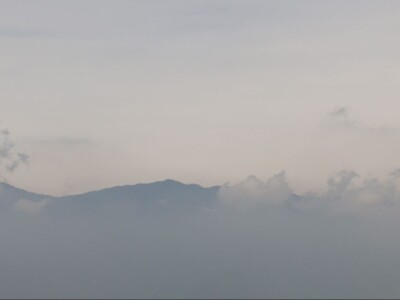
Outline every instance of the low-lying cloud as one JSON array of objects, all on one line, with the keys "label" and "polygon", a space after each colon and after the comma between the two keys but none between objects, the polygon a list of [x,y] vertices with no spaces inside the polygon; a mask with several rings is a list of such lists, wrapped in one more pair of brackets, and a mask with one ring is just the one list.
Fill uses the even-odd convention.
[{"label": "low-lying cloud", "polygon": [[231,205],[243,209],[259,208],[263,206],[289,206],[297,210],[323,209],[327,212],[358,213],[365,213],[365,209],[370,208],[369,213],[373,213],[374,209],[379,210],[384,208],[391,210],[394,208],[399,209],[400,203],[400,170],[397,169],[388,175],[385,179],[371,178],[362,178],[355,171],[345,170],[333,174],[328,178],[325,191],[319,193],[310,191],[306,193],[297,193],[292,189],[284,172],[275,175],[264,182],[254,176],[250,176],[245,180],[237,184],[222,186],[219,191],[219,200],[225,205]]},{"label": "low-lying cloud", "polygon": [[293,194],[293,191],[287,181],[285,172],[278,173],[265,182],[262,181],[254,176],[249,176],[246,180],[234,185],[225,185],[220,188],[219,193],[220,200],[225,203],[239,206],[240,207],[247,207],[264,204],[269,205],[280,205],[288,201]]},{"label": "low-lying cloud", "polygon": [[[10,210],[6,204],[0,211],[0,239],[2,246],[0,253],[0,298],[398,298],[400,294],[398,280],[400,273],[398,229],[400,225],[400,184],[400,170],[393,171],[385,179],[365,178],[350,169],[335,173],[328,178],[325,191],[319,192],[298,193],[291,186],[289,178],[283,171],[264,181],[252,176],[240,183],[207,190],[195,185],[184,185],[171,181],[157,183],[150,189],[145,185],[138,186],[136,198],[129,197],[130,186],[69,198],[17,197]],[[11,186],[3,185],[3,195],[10,194]],[[180,194],[179,202],[172,196]],[[10,202],[3,197],[0,203]]]}]

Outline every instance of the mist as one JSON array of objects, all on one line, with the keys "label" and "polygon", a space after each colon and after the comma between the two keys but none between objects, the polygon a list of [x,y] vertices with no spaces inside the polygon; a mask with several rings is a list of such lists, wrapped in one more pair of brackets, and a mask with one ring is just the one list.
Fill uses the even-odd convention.
[{"label": "mist", "polygon": [[331,176],[323,193],[295,194],[284,171],[265,181],[250,176],[241,183],[209,188],[183,184],[169,180],[157,183],[113,188],[75,196],[56,198],[26,194],[12,199],[10,195],[17,192],[10,186],[2,186],[0,194],[3,207],[0,213],[0,237],[2,244],[0,255],[0,298],[396,298],[400,293],[397,279],[400,274],[400,262],[397,258],[400,248],[397,229],[400,224],[397,187],[397,170],[389,175],[387,180],[363,179],[353,171],[342,171]]}]

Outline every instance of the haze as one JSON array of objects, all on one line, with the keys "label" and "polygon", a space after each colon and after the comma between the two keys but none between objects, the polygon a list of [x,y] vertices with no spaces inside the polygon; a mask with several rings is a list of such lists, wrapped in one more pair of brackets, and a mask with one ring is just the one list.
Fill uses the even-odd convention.
[{"label": "haze", "polygon": [[0,0],[0,298],[363,298],[399,298],[400,162],[399,80],[400,76],[400,1],[330,1],[132,1]]}]

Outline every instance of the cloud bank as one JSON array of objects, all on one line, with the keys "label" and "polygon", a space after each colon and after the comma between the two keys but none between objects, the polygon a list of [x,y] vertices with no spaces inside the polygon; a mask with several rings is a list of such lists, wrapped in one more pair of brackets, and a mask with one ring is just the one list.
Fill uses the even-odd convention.
[{"label": "cloud bank", "polygon": [[355,171],[345,170],[332,174],[327,181],[327,186],[325,191],[319,193],[310,191],[302,194],[295,192],[291,187],[284,172],[275,175],[265,182],[263,182],[254,176],[249,176],[246,180],[234,185],[225,185],[220,188],[219,193],[219,199],[225,205],[231,205],[243,209],[247,209],[276,206],[289,206],[292,208],[300,210],[311,209],[322,209],[328,213],[346,213],[363,214],[367,210],[372,214],[377,210],[386,209],[389,211],[394,209],[399,210],[400,200],[400,170],[397,169],[387,175],[385,179],[381,180],[376,178],[361,178]]},{"label": "cloud bank", "polygon": [[[160,182],[152,186],[140,185],[136,187],[136,194],[132,194],[127,186],[69,198],[48,199],[35,195],[7,199],[0,197],[0,203],[14,203],[0,210],[0,239],[2,243],[0,277],[0,298],[24,298],[28,297],[47,298],[153,298],[397,298],[400,294],[398,279],[400,274],[398,229],[400,225],[399,194],[400,170],[395,170],[384,180],[363,178],[353,171],[346,170],[333,174],[327,181],[326,191],[320,192],[296,193],[285,173],[281,172],[264,181],[252,176],[240,183],[207,190],[195,185],[185,185],[172,181]],[[13,190],[10,186],[3,185],[2,195]]]},{"label": "cloud bank", "polygon": [[219,191],[219,196],[221,201],[229,205],[230,204],[246,207],[250,207],[256,205],[281,205],[287,202],[293,195],[293,191],[290,187],[287,181],[285,172],[278,173],[265,182],[263,182],[255,176],[250,176],[245,180],[237,184],[231,186],[227,185],[222,186]]}]

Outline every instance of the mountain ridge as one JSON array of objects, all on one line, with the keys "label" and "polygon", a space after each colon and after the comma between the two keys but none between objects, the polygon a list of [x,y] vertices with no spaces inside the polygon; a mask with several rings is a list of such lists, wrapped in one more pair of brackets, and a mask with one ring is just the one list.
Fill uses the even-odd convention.
[{"label": "mountain ridge", "polygon": [[88,194],[102,192],[106,191],[119,189],[134,188],[148,186],[154,186],[164,184],[170,186],[175,186],[196,188],[205,189],[218,189],[221,187],[217,185],[213,186],[205,187],[195,183],[191,183],[187,184],[173,179],[167,179],[163,180],[146,183],[141,183],[121,185],[117,185],[98,189],[80,193],[58,196],[56,196],[34,192],[15,186],[5,182],[0,182],[0,197],[3,191],[12,191],[20,193],[24,193],[42,197],[57,199],[63,198],[67,198],[84,196]]},{"label": "mountain ridge", "polygon": [[217,202],[219,186],[205,187],[195,184],[185,184],[181,182],[170,179],[150,183],[140,183],[133,185],[116,186],[87,192],[86,193],[57,197],[33,193],[13,186],[7,183],[0,183],[0,207],[4,212],[10,209],[22,209],[28,211],[39,211],[44,210],[50,213],[55,213],[60,216],[72,214],[76,216],[89,216],[87,214],[111,212],[116,211],[120,213],[124,211],[151,212],[183,211],[196,210],[206,207],[212,206]]}]

